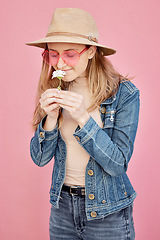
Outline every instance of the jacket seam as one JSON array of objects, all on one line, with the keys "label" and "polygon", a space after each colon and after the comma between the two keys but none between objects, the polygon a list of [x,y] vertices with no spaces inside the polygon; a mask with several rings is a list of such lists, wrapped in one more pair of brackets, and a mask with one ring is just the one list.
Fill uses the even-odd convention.
[{"label": "jacket seam", "polygon": [[[98,126],[97,126],[94,132],[90,135],[89,136],[87,139],[81,142],[83,144],[91,138],[92,138],[92,137],[97,130],[98,128]],[[89,134],[88,132],[87,135]]]},{"label": "jacket seam", "polygon": [[[100,148],[99,147],[96,143],[94,138],[91,139],[94,141],[94,142],[97,148],[107,157],[113,162],[118,165],[120,166],[124,166],[124,164],[121,164],[116,162],[111,158]],[[91,138],[95,132],[89,137]],[[88,140],[87,138],[86,142]],[[97,126],[97,128],[98,128],[98,127]],[[97,129],[96,128],[96,130],[97,130]],[[84,142],[83,141],[83,143],[84,143]]]},{"label": "jacket seam", "polygon": [[55,139],[58,135],[58,131],[57,134],[56,132],[52,138],[46,138],[43,140],[49,141]]},{"label": "jacket seam", "polygon": [[125,95],[124,98],[122,98],[118,104],[120,106],[124,103],[126,99],[133,96],[133,94],[138,93],[139,93],[139,90],[137,89],[133,90],[135,91],[130,91],[129,94]]},{"label": "jacket seam", "polygon": [[117,205],[117,203],[125,202],[125,201],[130,199],[134,196],[136,196],[136,192],[133,192],[135,193],[130,196],[122,200],[114,202],[110,204],[103,204],[103,206],[99,206],[93,207],[94,206],[90,207],[86,207],[87,209],[87,210],[95,208],[97,209],[98,208],[105,208],[103,207],[108,206]]},{"label": "jacket seam", "polygon": [[129,82],[127,81],[123,81],[122,83],[129,89],[131,93],[132,93],[138,90],[136,87],[131,87],[130,84],[126,84]]}]

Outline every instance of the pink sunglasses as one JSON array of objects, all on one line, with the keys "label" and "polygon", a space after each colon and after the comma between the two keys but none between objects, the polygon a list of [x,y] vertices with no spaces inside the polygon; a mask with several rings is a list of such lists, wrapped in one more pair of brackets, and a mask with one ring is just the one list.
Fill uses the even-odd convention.
[{"label": "pink sunglasses", "polygon": [[44,50],[42,54],[43,59],[47,64],[52,66],[56,66],[58,62],[60,57],[62,58],[62,59],[65,63],[66,64],[70,66],[75,66],[78,62],[80,57],[84,52],[88,50],[89,47],[85,47],[80,53],[74,50],[72,50],[64,51],[60,56],[59,53],[56,51],[48,50]]}]

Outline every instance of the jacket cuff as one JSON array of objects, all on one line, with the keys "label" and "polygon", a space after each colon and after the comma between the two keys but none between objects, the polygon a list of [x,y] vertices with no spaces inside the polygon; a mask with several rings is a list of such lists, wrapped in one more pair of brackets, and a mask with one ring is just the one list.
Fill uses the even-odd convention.
[{"label": "jacket cuff", "polygon": [[39,125],[38,124],[37,133],[39,140],[40,143],[45,140],[50,141],[48,140],[53,140],[56,136],[57,138],[58,132],[58,121],[54,129],[50,131],[47,131],[43,129],[43,126],[45,122],[47,116],[45,116],[41,121]]},{"label": "jacket cuff", "polygon": [[74,134],[73,134],[74,136],[77,140],[79,142],[82,144],[90,139],[94,134],[97,130],[99,127],[100,129],[100,127],[92,117],[90,116],[89,120],[87,121],[85,125],[81,128],[78,126],[76,129]]}]

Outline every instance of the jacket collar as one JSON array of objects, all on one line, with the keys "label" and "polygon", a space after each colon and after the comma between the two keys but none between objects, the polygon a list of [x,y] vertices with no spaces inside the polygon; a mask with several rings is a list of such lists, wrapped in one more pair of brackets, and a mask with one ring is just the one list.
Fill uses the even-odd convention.
[{"label": "jacket collar", "polygon": [[102,104],[101,102],[101,105],[112,104],[116,99],[116,94],[112,96],[111,97],[106,99]]}]

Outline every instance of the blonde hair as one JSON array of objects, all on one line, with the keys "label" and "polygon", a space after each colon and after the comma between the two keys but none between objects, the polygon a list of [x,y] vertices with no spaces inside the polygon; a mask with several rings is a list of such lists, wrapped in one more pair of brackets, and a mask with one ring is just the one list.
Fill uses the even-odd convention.
[{"label": "blonde hair", "polygon": [[[120,82],[125,78],[117,72],[109,60],[105,57],[103,55],[99,48],[97,48],[96,52],[93,58],[89,60],[87,68],[87,74],[89,90],[90,90],[92,98],[92,105],[88,108],[88,112],[94,109],[98,106],[99,107],[102,102],[116,93],[118,89]],[[57,88],[59,84],[59,80],[57,79],[51,79],[52,74],[54,70],[55,69],[51,66],[50,66],[43,61],[42,66],[39,82],[37,90],[36,101],[36,105],[35,110],[33,115],[32,126],[34,130],[34,132],[37,128],[42,119],[46,114],[45,112],[40,106],[39,100],[41,96],[41,94],[50,88]],[[63,90],[68,89],[70,83],[67,83],[63,81],[61,83],[61,89]],[[60,110],[59,119],[59,128],[62,122],[62,115]],[[126,78],[126,80],[131,80],[127,78]]]}]

